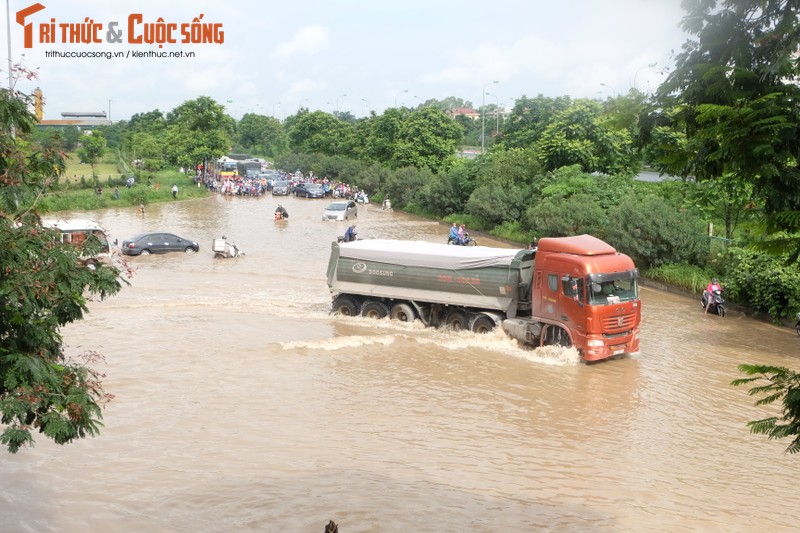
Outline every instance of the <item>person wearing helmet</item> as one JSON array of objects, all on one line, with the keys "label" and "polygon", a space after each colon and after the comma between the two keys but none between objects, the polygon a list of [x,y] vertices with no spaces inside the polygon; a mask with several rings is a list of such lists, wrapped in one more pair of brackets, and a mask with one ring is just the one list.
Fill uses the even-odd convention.
[{"label": "person wearing helmet", "polygon": [[716,290],[722,291],[723,289],[716,277],[714,277],[708,285],[706,289],[707,299],[705,308],[704,313],[707,313],[709,308],[714,300],[713,295]]}]

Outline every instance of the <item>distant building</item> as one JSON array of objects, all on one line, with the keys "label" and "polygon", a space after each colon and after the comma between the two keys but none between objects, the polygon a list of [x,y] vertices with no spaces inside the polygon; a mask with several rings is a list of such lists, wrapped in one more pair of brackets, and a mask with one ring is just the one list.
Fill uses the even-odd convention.
[{"label": "distant building", "polygon": [[41,88],[37,88],[34,92],[34,112],[40,126],[76,126],[82,129],[86,128],[90,129],[95,126],[111,125],[111,121],[108,117],[105,111],[87,112],[61,112],[61,119],[51,120],[45,120],[43,117],[43,101]]},{"label": "distant building", "polygon": [[450,116],[454,118],[458,116],[464,116],[472,120],[476,120],[480,119],[480,113],[472,108],[457,108],[446,111]]}]

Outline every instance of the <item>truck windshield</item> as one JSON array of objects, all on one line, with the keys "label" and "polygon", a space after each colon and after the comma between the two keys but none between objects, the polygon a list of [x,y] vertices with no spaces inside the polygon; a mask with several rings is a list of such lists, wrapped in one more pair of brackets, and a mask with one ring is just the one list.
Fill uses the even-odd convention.
[{"label": "truck windshield", "polygon": [[629,278],[623,279],[617,279],[589,280],[589,305],[604,305],[615,304],[620,302],[634,300],[638,298],[638,286],[635,278]]}]

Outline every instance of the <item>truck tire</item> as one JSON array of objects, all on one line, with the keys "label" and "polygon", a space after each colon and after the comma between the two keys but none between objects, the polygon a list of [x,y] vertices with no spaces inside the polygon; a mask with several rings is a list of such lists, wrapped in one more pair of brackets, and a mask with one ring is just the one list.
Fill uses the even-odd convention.
[{"label": "truck tire", "polygon": [[548,325],[545,334],[545,344],[559,346],[567,348],[572,346],[571,338],[567,332],[561,327],[553,325]]},{"label": "truck tire", "polygon": [[416,317],[414,310],[410,305],[403,303],[396,303],[391,309],[390,314],[390,318],[394,320],[398,320],[402,322],[413,322]]},{"label": "truck tire", "polygon": [[369,318],[379,319],[383,319],[389,315],[389,310],[387,306],[381,302],[375,301],[367,301],[363,306],[361,310],[361,316]]},{"label": "truck tire", "polygon": [[342,316],[354,316],[358,315],[358,308],[353,299],[347,296],[337,296],[332,305],[332,314]]},{"label": "truck tire", "polygon": [[496,324],[492,318],[484,314],[477,314],[473,319],[470,325],[470,330],[475,333],[483,334],[491,331],[495,328]]},{"label": "truck tire", "polygon": [[455,331],[460,331],[468,329],[468,322],[466,313],[460,309],[451,309],[445,317],[444,323],[446,328]]}]

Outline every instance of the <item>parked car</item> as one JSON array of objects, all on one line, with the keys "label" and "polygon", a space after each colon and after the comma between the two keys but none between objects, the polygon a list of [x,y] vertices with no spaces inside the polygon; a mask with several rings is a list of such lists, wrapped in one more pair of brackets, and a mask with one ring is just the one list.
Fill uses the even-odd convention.
[{"label": "parked car", "polygon": [[300,196],[308,198],[321,198],[325,197],[325,192],[322,186],[314,183],[298,183],[295,187],[293,192],[295,196]]},{"label": "parked car", "polygon": [[145,255],[172,252],[185,252],[187,253],[200,251],[198,242],[183,238],[174,234],[162,232],[151,232],[139,234],[129,239],[123,240],[121,247],[121,252],[126,255]]},{"label": "parked car", "polygon": [[356,202],[350,200],[334,201],[326,207],[323,213],[322,218],[323,221],[329,220],[346,221],[352,218],[357,218],[358,208]]},{"label": "parked car", "polygon": [[290,186],[288,181],[275,181],[272,187],[272,195],[276,195],[283,196],[288,195],[290,191]]}]

